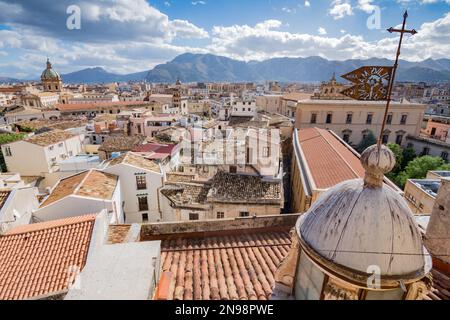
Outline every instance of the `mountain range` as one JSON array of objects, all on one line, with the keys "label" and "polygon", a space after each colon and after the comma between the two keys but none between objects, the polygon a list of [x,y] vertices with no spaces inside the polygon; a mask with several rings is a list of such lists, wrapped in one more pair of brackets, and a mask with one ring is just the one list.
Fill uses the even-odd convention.
[{"label": "mountain range", "polygon": [[[251,61],[247,62],[210,54],[197,54],[185,53],[166,63],[158,65],[149,71],[121,75],[108,72],[100,67],[90,68],[66,74],[61,75],[65,83],[95,83],[118,82],[137,81],[145,79],[149,82],[158,83],[174,83],[178,78],[182,82],[217,82],[221,81],[234,82],[248,81],[257,82],[271,81],[288,82],[318,82],[328,80],[334,72],[339,76],[365,65],[384,66],[390,66],[394,63],[387,59],[372,58],[368,59],[354,59],[341,61],[329,60],[319,57],[295,58],[275,58],[263,61]],[[409,62],[404,60],[400,61],[397,77],[397,81],[428,82],[450,81],[450,59],[428,59],[420,62]]]}]

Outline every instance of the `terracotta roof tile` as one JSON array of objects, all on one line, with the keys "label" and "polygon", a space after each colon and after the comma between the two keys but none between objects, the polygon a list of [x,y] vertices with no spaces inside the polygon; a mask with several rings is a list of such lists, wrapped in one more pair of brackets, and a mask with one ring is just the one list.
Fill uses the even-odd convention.
[{"label": "terracotta roof tile", "polygon": [[429,300],[450,300],[450,277],[440,272],[435,269],[432,269],[433,284],[431,289],[424,298],[424,299]]},{"label": "terracotta roof tile", "polygon": [[57,104],[56,107],[59,110],[63,112],[76,111],[85,110],[98,109],[114,107],[121,106],[129,107],[131,109],[137,106],[148,105],[148,102],[138,101],[117,101],[113,102],[108,102],[86,103],[81,103],[61,104]]},{"label": "terracotta roof tile", "polygon": [[298,131],[298,136],[299,142],[311,174],[315,184],[318,189],[327,189],[346,180],[356,179],[364,177],[364,170],[358,157],[354,154],[339,140],[328,131],[316,128],[303,129]]},{"label": "terracotta roof tile", "polygon": [[59,200],[73,194],[92,198],[105,199],[111,199],[117,185],[117,176],[96,170],[89,170],[63,179],[55,186],[50,194],[39,207],[43,207]]},{"label": "terracotta roof tile", "polygon": [[126,153],[121,155],[120,156],[109,161],[108,166],[112,166],[123,163],[131,165],[140,168],[148,170],[155,172],[161,172],[161,170],[158,164],[152,160],[146,158],[142,156],[129,152]]},{"label": "terracotta roof tile", "polygon": [[2,209],[11,192],[11,191],[7,190],[9,191],[0,191],[0,210]]},{"label": "terracotta roof tile", "polygon": [[205,235],[200,238],[181,237],[162,241],[161,264],[162,273],[171,272],[170,283],[167,295],[169,300],[266,300],[270,298],[274,284],[274,274],[281,262],[287,254],[291,244],[291,240],[288,229],[282,231],[260,230],[256,231],[250,230],[244,233],[242,231],[220,234]]},{"label": "terracotta roof tile", "polygon": [[73,137],[77,136],[73,134],[68,132],[56,129],[54,130],[43,133],[34,135],[28,138],[24,139],[24,141],[41,146],[47,146],[61,142]]},{"label": "terracotta roof tile", "polygon": [[10,230],[7,234],[0,236],[0,300],[13,299],[25,299],[68,289],[69,268],[76,267],[81,270],[85,264],[96,215],[81,216],[18,227]]}]

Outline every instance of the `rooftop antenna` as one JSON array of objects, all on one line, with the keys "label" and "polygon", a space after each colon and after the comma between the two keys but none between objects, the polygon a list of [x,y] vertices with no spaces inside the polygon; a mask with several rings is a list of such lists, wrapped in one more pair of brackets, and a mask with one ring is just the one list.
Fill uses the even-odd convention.
[{"label": "rooftop antenna", "polygon": [[406,10],[403,16],[403,23],[401,29],[396,29],[392,27],[386,30],[390,33],[400,33],[400,37],[394,65],[393,64],[392,72],[388,88],[387,96],[387,100],[385,112],[380,134],[377,144],[379,149],[381,148],[382,140],[383,135],[389,110],[391,101],[392,92],[395,81],[396,73],[398,66],[399,59],[401,52],[401,48],[403,40],[404,34],[409,34],[414,35],[418,33],[415,29],[409,30],[406,29],[406,22],[408,17],[408,13]]}]

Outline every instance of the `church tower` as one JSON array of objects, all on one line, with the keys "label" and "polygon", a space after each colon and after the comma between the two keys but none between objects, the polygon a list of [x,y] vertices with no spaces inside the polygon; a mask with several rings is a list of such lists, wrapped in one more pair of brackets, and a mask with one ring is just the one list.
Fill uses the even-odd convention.
[{"label": "church tower", "polygon": [[61,92],[62,90],[62,81],[60,76],[54,69],[53,71],[52,65],[47,57],[47,63],[46,69],[42,72],[41,76],[41,80],[44,88],[44,92]]}]

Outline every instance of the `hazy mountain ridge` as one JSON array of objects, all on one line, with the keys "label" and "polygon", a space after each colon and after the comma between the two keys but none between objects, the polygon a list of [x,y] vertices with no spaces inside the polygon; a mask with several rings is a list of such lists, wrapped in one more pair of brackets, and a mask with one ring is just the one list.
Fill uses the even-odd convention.
[{"label": "hazy mountain ridge", "polygon": [[[64,83],[99,83],[137,81],[145,80],[156,83],[174,83],[178,78],[183,82],[212,82],[225,81],[230,82],[253,81],[261,82],[266,81],[295,82],[318,82],[328,80],[334,72],[339,76],[365,65],[393,65],[392,60],[373,58],[364,60],[358,59],[353,59],[342,61],[329,60],[319,57],[295,58],[275,58],[263,61],[253,61],[247,62],[210,54],[195,54],[187,53],[178,56],[171,61],[159,65],[148,71],[122,75],[108,72],[101,67],[89,68],[66,74],[61,75]],[[427,82],[450,81],[450,59],[428,59],[420,62],[401,61],[397,81],[423,81]]]}]

